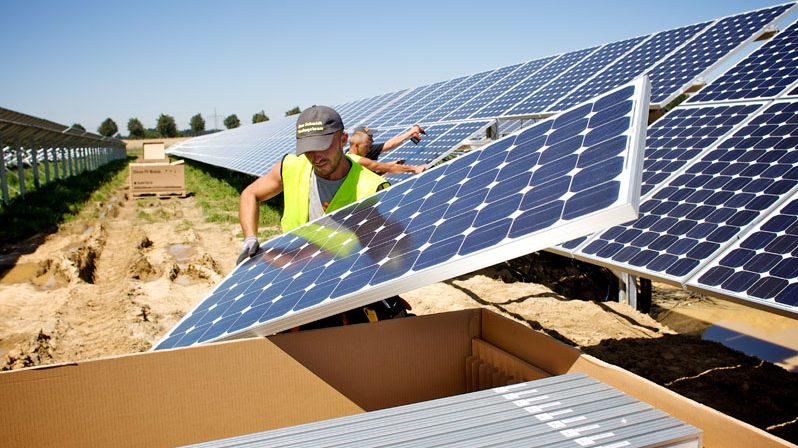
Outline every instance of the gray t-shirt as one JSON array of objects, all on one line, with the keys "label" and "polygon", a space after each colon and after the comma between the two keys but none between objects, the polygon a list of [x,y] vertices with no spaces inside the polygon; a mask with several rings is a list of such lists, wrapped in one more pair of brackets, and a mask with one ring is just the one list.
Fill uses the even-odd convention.
[{"label": "gray t-shirt", "polygon": [[328,180],[316,176],[315,172],[311,172],[311,185],[309,203],[309,222],[322,216],[338,190],[347,177],[345,176],[338,180]]}]

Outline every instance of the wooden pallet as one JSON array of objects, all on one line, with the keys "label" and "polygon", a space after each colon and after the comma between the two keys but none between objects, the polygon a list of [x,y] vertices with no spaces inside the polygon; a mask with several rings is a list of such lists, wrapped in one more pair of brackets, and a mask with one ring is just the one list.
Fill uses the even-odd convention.
[{"label": "wooden pallet", "polygon": [[182,198],[186,197],[186,193],[185,189],[180,191],[154,191],[156,192],[148,191],[131,191],[131,195],[135,198],[140,197],[153,197],[164,198],[175,197]]}]

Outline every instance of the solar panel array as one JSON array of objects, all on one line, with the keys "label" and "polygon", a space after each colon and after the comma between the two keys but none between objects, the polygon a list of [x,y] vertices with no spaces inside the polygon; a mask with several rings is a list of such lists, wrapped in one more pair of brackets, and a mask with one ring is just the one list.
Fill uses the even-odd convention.
[{"label": "solar panel array", "polygon": [[[426,126],[440,122],[446,123],[483,120],[504,117],[538,118],[548,116],[610,89],[623,84],[644,73],[651,73],[655,102],[676,97],[709,69],[720,63],[743,44],[758,36],[767,25],[780,18],[796,5],[790,3],[702,23],[526,62],[414,88],[388,93],[335,106],[349,129],[362,124],[374,128],[388,129],[418,123]],[[249,132],[232,130],[201,137],[201,142],[190,141],[173,145],[170,153],[254,175],[263,174],[287,152],[293,150],[289,125],[272,127],[264,126]]]},{"label": "solar panel array", "polygon": [[242,263],[154,347],[161,349],[253,335],[270,334],[376,301],[436,281],[442,280],[546,247],[553,241],[564,241],[635,217],[639,188],[639,174],[647,115],[649,84],[645,77],[633,83],[413,177],[390,188],[263,243],[261,254]]},{"label": "solar panel array", "polygon": [[732,67],[723,75],[689,99],[687,103],[698,103],[731,100],[751,100],[771,98],[776,97],[788,87],[798,80],[798,22],[793,24],[770,40],[744,60]]},{"label": "solar panel array", "polygon": [[572,241],[551,250],[642,276],[681,285],[698,291],[732,299],[780,313],[798,315],[798,271],[798,253],[793,245],[792,202],[798,192],[798,99],[784,94],[796,80],[791,74],[795,69],[794,51],[797,25],[793,24],[782,33],[739,62],[683,106],[676,108],[649,128],[642,186],[643,198],[638,219],[589,238]]},{"label": "solar panel array", "polygon": [[572,373],[475,392],[386,409],[197,444],[195,447],[329,447],[338,446],[371,447],[397,446],[414,447],[464,446],[527,447],[647,447],[678,446],[684,448],[702,446],[702,432],[618,390],[579,373]]},{"label": "solar panel array", "polygon": [[[791,155],[771,162],[776,153],[792,143],[789,98],[798,94],[798,49],[798,24],[793,24],[733,67],[683,105],[668,113],[650,128],[642,180],[643,214],[638,221],[593,237],[569,241],[552,250],[641,275],[698,288],[695,273],[712,259],[722,258],[728,246],[782,203],[784,189],[794,181],[790,170],[768,180],[767,176],[789,165]],[[683,92],[741,48],[765,32],[775,22],[796,9],[793,2],[604,45],[495,69],[464,77],[347,103],[336,107],[350,126],[362,123],[385,131],[376,138],[379,142],[417,122],[436,131],[417,146],[406,144],[392,153],[385,153],[382,160],[404,159],[410,164],[431,164],[443,158],[470,136],[459,137],[467,128],[483,132],[486,121],[477,118],[542,118],[645,72],[652,78],[652,103],[661,106]],[[188,141],[173,152],[252,174],[261,174],[293,147],[293,123],[280,123],[257,130],[213,136],[201,142]],[[395,175],[390,179],[395,183],[411,175]],[[755,171],[766,164],[774,164],[761,172]],[[739,293],[729,290],[727,296],[736,297]],[[778,98],[786,98],[778,105],[772,102]],[[771,134],[774,128],[785,135]]]}]

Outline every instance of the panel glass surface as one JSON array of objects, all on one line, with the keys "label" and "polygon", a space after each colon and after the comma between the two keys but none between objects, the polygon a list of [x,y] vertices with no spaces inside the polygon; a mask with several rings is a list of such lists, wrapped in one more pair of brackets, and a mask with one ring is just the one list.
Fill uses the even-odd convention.
[{"label": "panel glass surface", "polygon": [[647,132],[646,150],[641,191],[641,195],[645,195],[654,188],[664,183],[672,175],[694,159],[702,152],[717,142],[760,108],[763,103],[727,105],[676,108],[650,126]]},{"label": "panel glass surface", "polygon": [[[491,123],[489,120],[456,124],[440,125],[431,125],[427,131],[428,142],[423,146],[419,147],[424,140],[417,145],[408,142],[399,148],[386,154],[386,161],[403,159],[406,165],[431,165],[439,161],[458,148],[463,141],[473,136],[476,132],[485,128]],[[399,174],[391,174],[384,176],[393,184],[414,175],[409,172]]]},{"label": "panel glass surface", "polygon": [[706,28],[711,22],[702,23],[666,31],[658,33],[607,68],[586,81],[581,87],[554,105],[549,111],[562,110],[610,88],[623,84],[645,72],[652,66],[676,48]]},{"label": "panel glass surface", "polygon": [[789,86],[798,80],[798,22],[792,25],[734,66],[724,74],[690,98],[688,103],[746,99],[773,98],[778,95]]},{"label": "panel glass surface", "polygon": [[798,102],[784,102],[771,105],[709,152],[688,166],[687,170],[640,204],[640,216],[636,221],[610,229],[585,245],[577,255],[638,272],[650,277],[659,277],[682,282],[707,260],[712,258],[729,243],[735,240],[740,232],[760,219],[785,194],[795,187],[798,175]]},{"label": "panel glass surface", "polygon": [[[249,335],[274,333],[418,287],[549,246],[555,239],[567,240],[615,223],[634,212],[629,198],[639,168],[634,159],[642,156],[642,135],[648,108],[646,79],[642,79],[487,146],[457,158],[264,243],[260,254],[242,263],[155,346],[157,350]],[[627,145],[606,145],[624,139]],[[618,214],[623,206],[629,212]]]},{"label": "panel glass surface", "polygon": [[501,115],[521,100],[572,67],[577,63],[596,50],[597,46],[590,48],[563,54],[540,70],[520,83],[516,85],[475,113],[471,115],[471,118],[477,118],[496,117]]},{"label": "panel glass surface", "polygon": [[738,242],[724,252],[723,256],[717,261],[712,263],[687,284],[728,296],[758,302],[769,307],[779,307],[798,315],[798,201],[794,193],[792,199],[757,226],[742,236]]},{"label": "panel glass surface", "polygon": [[426,115],[433,112],[456,97],[464,95],[469,97],[472,95],[467,92],[476,92],[472,88],[483,80],[489,77],[492,73],[501,71],[501,69],[493,71],[488,71],[476,74],[469,77],[454,88],[439,96],[432,101],[422,105],[407,118],[403,121],[411,123],[431,122],[422,118]]},{"label": "panel glass surface", "polygon": [[519,68],[522,64],[516,64],[494,70],[491,74],[472,86],[466,91],[442,105],[435,110],[425,114],[424,116],[416,115],[412,116],[408,121],[417,122],[421,122],[420,118],[427,122],[441,121],[446,116],[469,100],[478,95],[502,79],[510,73]]},{"label": "panel glass surface", "polygon": [[444,81],[432,84],[420,90],[410,98],[410,96],[404,101],[394,107],[388,107],[379,112],[375,113],[368,121],[363,123],[368,126],[373,128],[390,126],[390,124],[395,122],[394,117],[399,116],[403,114],[410,113],[415,109],[417,104],[422,106],[429,99],[435,98],[437,91],[447,83]]},{"label": "panel glass surface", "polygon": [[563,75],[519,103],[505,113],[505,115],[525,115],[545,112],[558,100],[562,98],[588,78],[594,75],[605,67],[612,63],[619,57],[644,40],[648,35],[634,38],[605,45],[567,71]]},{"label": "panel glass surface", "polygon": [[554,57],[549,57],[528,62],[495,84],[491,86],[465,103],[443,118],[443,120],[458,120],[465,119],[494,99],[530,76],[534,76],[541,69],[556,58]]}]

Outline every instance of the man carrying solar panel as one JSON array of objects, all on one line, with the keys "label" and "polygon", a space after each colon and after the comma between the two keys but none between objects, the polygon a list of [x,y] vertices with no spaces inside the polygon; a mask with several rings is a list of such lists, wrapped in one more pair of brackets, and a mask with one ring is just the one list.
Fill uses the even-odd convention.
[{"label": "man carrying solar panel", "polygon": [[[296,154],[286,154],[270,171],[253,182],[241,193],[240,200],[239,218],[245,240],[237,264],[258,253],[259,245],[257,238],[259,212],[258,203],[269,199],[282,192],[284,196],[284,208],[281,224],[282,230],[286,232],[375,193],[389,186],[386,180],[358,163],[350,156],[343,153],[348,137],[339,114],[331,108],[324,106],[313,106],[302,112],[297,120],[296,129]],[[335,325],[373,321],[404,315],[408,305],[401,298],[394,297],[336,316],[332,316],[319,323],[309,324],[312,328]]]}]

